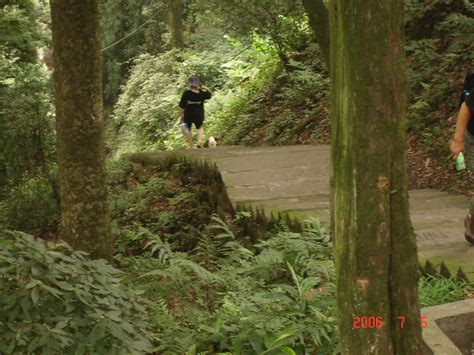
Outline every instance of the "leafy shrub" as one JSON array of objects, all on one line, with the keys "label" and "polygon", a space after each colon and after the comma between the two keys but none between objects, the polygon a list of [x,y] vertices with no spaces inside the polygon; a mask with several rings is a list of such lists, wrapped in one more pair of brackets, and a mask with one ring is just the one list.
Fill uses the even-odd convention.
[{"label": "leafy shrub", "polygon": [[164,354],[209,352],[214,353],[229,352],[236,354],[296,352],[301,353],[331,353],[337,345],[336,334],[334,268],[331,258],[331,243],[327,230],[316,222],[302,233],[291,233],[285,228],[275,232],[251,249],[246,248],[235,236],[231,229],[219,218],[213,217],[212,233],[203,235],[200,243],[193,253],[182,253],[174,251],[172,242],[163,242],[160,237],[146,230],[148,242],[145,255],[131,258],[120,258],[120,262],[130,273],[132,281],[147,290],[147,294],[158,303],[155,321],[159,331],[160,345],[157,350]]},{"label": "leafy shrub", "polygon": [[65,243],[47,244],[26,234],[3,231],[0,235],[2,246],[0,250],[0,288],[2,292],[0,299],[0,352],[7,354],[30,354],[34,353],[53,354],[138,354],[151,353],[153,348],[149,339],[150,325],[144,320],[145,307],[136,292],[124,288],[119,281],[120,272],[102,260],[88,260],[85,253],[75,251]]},{"label": "leafy shrub", "polygon": [[54,157],[55,146],[54,121],[52,117],[51,89],[47,74],[40,62],[37,49],[46,46],[40,43],[38,32],[40,26],[39,21],[33,20],[36,6],[32,5],[21,5],[17,2],[2,2],[2,9],[0,13],[0,25],[2,54],[0,56],[0,102],[2,103],[0,113],[0,181],[2,181],[0,188],[0,196],[25,177],[31,177],[41,171],[45,170]]},{"label": "leafy shrub", "polygon": [[[116,236],[116,249],[120,255],[141,255],[144,247],[150,241],[149,236],[157,234],[165,241],[172,241],[175,248],[179,250],[188,251],[194,248],[198,242],[200,230],[207,224],[212,213],[207,190],[204,182],[193,179],[194,183],[191,187],[189,181],[185,182],[175,177],[174,173],[160,171],[160,169],[147,169],[125,165],[114,165],[113,175],[120,179],[121,183],[109,182],[110,189],[109,202],[111,209],[111,215],[119,228],[113,229]],[[184,165],[173,165],[173,169],[189,169]],[[143,226],[152,233],[143,233]],[[181,176],[182,172],[176,174]]]},{"label": "leafy shrub", "polygon": [[245,84],[238,85],[238,82],[230,81],[235,83],[236,87],[224,92],[218,92],[209,105],[209,109],[212,113],[212,119],[209,123],[208,127],[212,135],[216,136],[222,144],[232,144],[247,140],[245,143],[252,144],[255,140],[255,130],[259,130],[264,126],[268,119],[260,114],[259,108],[268,95],[269,87],[271,84],[271,78],[282,72],[282,67],[278,64],[278,60],[274,54],[261,54],[259,58],[259,66],[255,67],[251,70],[244,67],[239,67],[241,73],[239,74],[237,69],[234,69],[235,78],[241,78],[242,72],[246,74],[242,80]]},{"label": "leafy shrub", "polygon": [[285,70],[275,53],[267,52],[260,53],[258,65],[248,76],[245,84],[237,88],[224,93],[217,93],[213,102],[209,106],[214,114],[210,127],[212,134],[218,137],[223,144],[242,144],[255,145],[261,144],[278,145],[299,143],[299,135],[316,127],[327,115],[329,80],[325,67],[319,56],[319,48],[314,44],[308,44],[306,48],[289,60],[290,71]]},{"label": "leafy shrub", "polygon": [[116,188],[120,188],[124,185],[126,185],[127,179],[129,176],[129,174],[133,172],[133,164],[125,159],[118,159],[116,160],[111,160],[107,162],[107,182],[109,187]]},{"label": "leafy shrub", "polygon": [[46,230],[57,224],[59,217],[59,209],[58,202],[55,198],[51,182],[41,176],[28,179],[20,183],[11,189],[6,199],[0,205],[0,221],[6,228],[27,231],[42,230]]},{"label": "leafy shrub", "polygon": [[[178,116],[178,105],[180,97],[185,88],[187,78],[192,74],[198,75],[205,85],[217,90],[227,82],[226,71],[220,68],[224,61],[222,54],[217,52],[196,52],[190,51],[171,51],[155,56],[144,54],[137,57],[129,79],[125,86],[114,110],[113,121],[117,135],[116,145],[119,149],[116,154],[142,149],[164,149],[184,147],[185,143],[177,126]],[[223,44],[221,48],[224,53],[233,47]]]}]

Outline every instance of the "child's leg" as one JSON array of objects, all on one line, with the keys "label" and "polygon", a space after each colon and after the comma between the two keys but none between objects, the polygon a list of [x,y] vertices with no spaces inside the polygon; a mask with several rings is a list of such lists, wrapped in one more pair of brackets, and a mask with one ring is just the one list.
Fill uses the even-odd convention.
[{"label": "child's leg", "polygon": [[202,146],[202,141],[204,133],[202,125],[198,130],[197,128],[198,144],[200,146]]},{"label": "child's leg", "polygon": [[189,133],[185,135],[188,145],[188,149],[192,149],[193,147],[192,127],[192,122],[187,121],[184,123],[186,123]]},{"label": "child's leg", "polygon": [[188,149],[192,149],[193,147],[193,140],[192,133],[190,130],[189,134],[186,135],[186,137],[188,144]]},{"label": "child's leg", "polygon": [[[474,137],[468,132],[466,132],[464,138],[464,147],[465,151],[464,151],[468,169],[471,175],[471,181],[474,181]],[[466,238],[469,242],[474,243],[474,198],[471,197],[469,204],[469,211],[468,215],[465,220],[465,234]]]}]

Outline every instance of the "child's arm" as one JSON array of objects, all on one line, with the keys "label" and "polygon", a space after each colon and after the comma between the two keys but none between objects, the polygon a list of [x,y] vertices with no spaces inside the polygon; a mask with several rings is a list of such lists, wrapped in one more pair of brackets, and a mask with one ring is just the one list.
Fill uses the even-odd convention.
[{"label": "child's arm", "polygon": [[208,92],[212,94],[212,92],[209,88],[205,86],[201,86],[201,90],[204,91]]},{"label": "child's arm", "polygon": [[465,102],[464,102],[461,107],[459,111],[457,120],[456,125],[456,129],[455,134],[450,146],[451,152],[456,156],[465,149],[463,143],[464,139],[464,135],[469,121],[471,117],[471,113],[469,108]]}]

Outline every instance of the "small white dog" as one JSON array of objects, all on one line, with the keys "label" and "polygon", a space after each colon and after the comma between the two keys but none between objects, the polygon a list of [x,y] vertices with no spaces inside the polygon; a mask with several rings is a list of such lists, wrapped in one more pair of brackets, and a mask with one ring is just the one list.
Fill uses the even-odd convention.
[{"label": "small white dog", "polygon": [[216,142],[214,137],[212,135],[210,138],[209,136],[208,142],[209,148],[216,148],[217,143]]}]

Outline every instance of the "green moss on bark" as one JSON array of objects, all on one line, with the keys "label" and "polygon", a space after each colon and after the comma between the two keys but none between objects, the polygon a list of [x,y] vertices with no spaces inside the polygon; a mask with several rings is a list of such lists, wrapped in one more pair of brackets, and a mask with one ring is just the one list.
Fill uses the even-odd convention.
[{"label": "green moss on bark", "polygon": [[[417,259],[415,238],[409,215],[405,153],[405,135],[407,96],[406,66],[403,51],[403,2],[394,0],[362,1],[333,0],[331,4],[331,73],[333,86],[332,97],[332,202],[332,227],[335,238],[335,256],[337,276],[339,324],[343,354],[418,354],[422,352],[421,331],[417,289]],[[383,317],[383,327],[379,329],[354,329],[354,317]],[[401,329],[399,315],[409,319]]]},{"label": "green moss on bark", "polygon": [[183,7],[182,0],[168,0],[168,19],[170,28],[171,36],[171,43],[173,48],[184,48],[184,42],[182,18]]},{"label": "green moss on bark", "polygon": [[112,244],[110,239],[106,181],[104,135],[104,122],[102,111],[101,59],[100,54],[98,0],[52,0],[51,5],[54,54],[54,78],[58,160],[60,175],[61,213],[61,236],[75,248],[89,252],[94,256],[112,259]]}]

